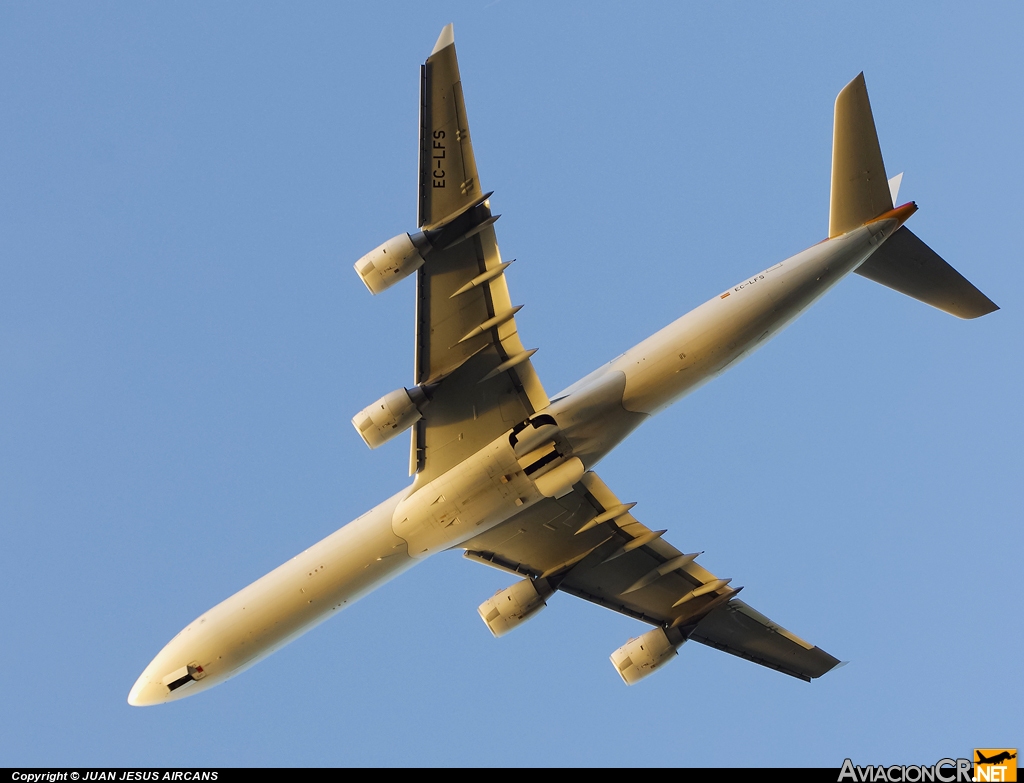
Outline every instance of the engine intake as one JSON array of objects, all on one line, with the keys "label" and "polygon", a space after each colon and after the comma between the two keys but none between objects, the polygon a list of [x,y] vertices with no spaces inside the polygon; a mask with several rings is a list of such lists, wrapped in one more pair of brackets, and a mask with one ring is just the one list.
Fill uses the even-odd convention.
[{"label": "engine intake", "polygon": [[655,671],[673,658],[686,639],[682,632],[674,628],[665,629],[659,627],[629,641],[610,655],[611,661],[626,684],[631,686]]},{"label": "engine intake", "polygon": [[419,269],[431,252],[443,250],[471,237],[496,221],[500,216],[491,214],[487,199],[493,194],[489,192],[481,196],[458,212],[452,215],[442,224],[434,228],[411,235],[407,233],[394,237],[360,258],[354,265],[356,272],[373,295],[380,293]]},{"label": "engine intake", "polygon": [[374,449],[405,431],[423,416],[419,408],[429,401],[424,391],[419,387],[415,387],[411,390],[402,388],[389,393],[361,411],[353,417],[352,424],[370,449]]},{"label": "engine intake", "polygon": [[354,265],[355,270],[370,292],[375,295],[385,290],[419,269],[424,263],[423,255],[430,247],[422,240],[423,234],[417,234],[418,244],[410,234],[406,233],[394,237],[363,256]]},{"label": "engine intake", "polygon": [[554,591],[546,579],[533,580],[528,578],[500,591],[478,607],[479,614],[495,637],[500,637],[534,615],[546,606],[546,600]]}]

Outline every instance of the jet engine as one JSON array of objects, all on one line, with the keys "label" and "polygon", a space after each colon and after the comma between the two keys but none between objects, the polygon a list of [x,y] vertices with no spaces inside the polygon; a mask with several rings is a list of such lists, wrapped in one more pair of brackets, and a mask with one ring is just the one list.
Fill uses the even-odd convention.
[{"label": "jet engine", "polygon": [[405,431],[423,416],[420,409],[429,399],[421,387],[415,387],[411,390],[402,388],[389,393],[361,411],[353,417],[352,424],[369,448],[374,449]]},{"label": "jet engine", "polygon": [[626,684],[632,685],[650,674],[673,658],[686,639],[680,630],[673,628],[666,629],[659,627],[629,641],[610,655],[611,661]]},{"label": "jet engine", "polygon": [[546,579],[533,580],[528,578],[500,591],[478,607],[479,614],[495,637],[500,637],[540,611],[546,604],[546,600],[554,591]]},{"label": "jet engine", "polygon": [[419,246],[410,234],[404,233],[389,240],[363,256],[355,263],[354,267],[360,278],[372,294],[380,293],[417,270],[424,264],[423,254],[429,247],[423,240],[423,233],[417,234],[417,239],[421,240]]},{"label": "jet engine", "polygon": [[500,216],[491,214],[487,199],[493,194],[489,192],[481,196],[458,212],[446,219],[444,223],[434,228],[411,235],[407,233],[394,237],[360,258],[354,265],[356,272],[372,294],[378,294],[413,273],[421,267],[430,253],[448,248],[472,236],[495,222]]}]

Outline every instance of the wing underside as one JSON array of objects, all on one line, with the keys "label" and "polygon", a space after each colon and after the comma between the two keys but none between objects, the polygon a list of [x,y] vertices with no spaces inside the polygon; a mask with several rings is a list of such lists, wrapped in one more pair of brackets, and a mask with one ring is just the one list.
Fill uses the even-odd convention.
[{"label": "wing underside", "polygon": [[[463,544],[465,557],[532,578],[549,578],[560,590],[653,625],[679,628],[693,640],[805,680],[815,679],[839,664],[839,660],[796,636],[734,597],[739,592],[660,537],[664,531],[652,531],[636,519],[595,473],[589,471],[571,493],[561,498],[543,501],[491,530]],[[588,522],[622,512],[588,529]]]}]

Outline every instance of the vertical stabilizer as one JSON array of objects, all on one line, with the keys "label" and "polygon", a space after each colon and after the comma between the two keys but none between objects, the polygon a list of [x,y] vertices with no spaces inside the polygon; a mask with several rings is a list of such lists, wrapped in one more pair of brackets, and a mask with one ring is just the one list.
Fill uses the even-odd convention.
[{"label": "vertical stabilizer", "polygon": [[894,207],[891,197],[863,74],[862,72],[840,92],[836,100],[835,109],[829,236],[834,237],[846,233]]}]

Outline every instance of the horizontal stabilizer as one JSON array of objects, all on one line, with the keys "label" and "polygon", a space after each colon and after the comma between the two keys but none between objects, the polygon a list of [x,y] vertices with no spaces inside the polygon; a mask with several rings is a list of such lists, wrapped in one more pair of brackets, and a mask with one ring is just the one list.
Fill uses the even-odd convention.
[{"label": "horizontal stabilizer", "polygon": [[856,270],[858,274],[960,318],[973,319],[1000,309],[991,300],[904,226],[898,230]]}]

